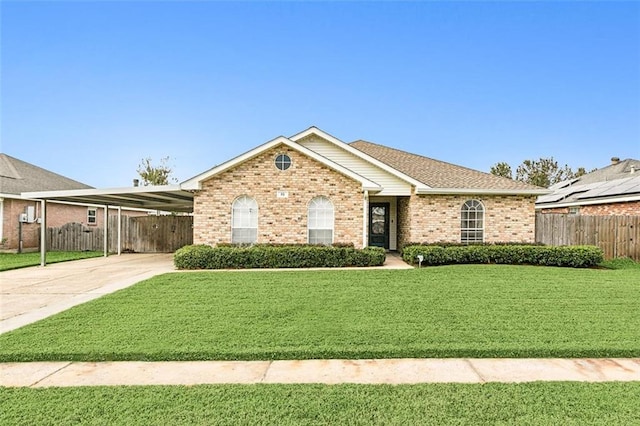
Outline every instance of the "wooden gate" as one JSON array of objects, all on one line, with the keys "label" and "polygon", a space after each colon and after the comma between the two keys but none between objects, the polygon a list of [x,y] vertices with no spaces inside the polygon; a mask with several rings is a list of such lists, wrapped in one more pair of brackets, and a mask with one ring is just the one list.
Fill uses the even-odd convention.
[{"label": "wooden gate", "polygon": [[596,216],[557,214],[548,214],[536,213],[536,242],[552,245],[595,245],[601,248],[606,259],[611,259],[617,257],[628,257],[640,262],[640,216]]},{"label": "wooden gate", "polygon": [[[177,249],[193,243],[193,217],[172,215],[160,216],[122,216],[121,245],[121,251],[126,252],[153,253],[160,252],[173,252]],[[78,223],[70,223],[60,227],[47,229],[48,250],[68,251],[72,250],[83,251],[89,250],[100,251],[104,250],[104,228],[88,227]],[[109,216],[109,252],[117,252],[117,216]]]}]

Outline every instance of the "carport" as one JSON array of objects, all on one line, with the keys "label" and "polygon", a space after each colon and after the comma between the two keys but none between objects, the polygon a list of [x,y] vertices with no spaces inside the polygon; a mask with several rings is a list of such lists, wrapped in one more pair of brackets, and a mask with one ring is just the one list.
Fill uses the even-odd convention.
[{"label": "carport", "polygon": [[118,213],[117,218],[117,254],[121,254],[121,222],[122,208],[132,208],[171,212],[189,213],[193,212],[193,193],[182,189],[179,185],[165,185],[161,186],[148,186],[102,189],[84,189],[59,191],[27,192],[20,194],[26,198],[39,200],[41,204],[41,267],[46,265],[46,231],[47,227],[46,216],[46,211],[47,202],[53,201],[58,202],[80,204],[95,207],[103,207],[105,213],[104,230],[105,234],[104,241],[104,256],[108,256],[108,212],[110,207],[116,207]]}]

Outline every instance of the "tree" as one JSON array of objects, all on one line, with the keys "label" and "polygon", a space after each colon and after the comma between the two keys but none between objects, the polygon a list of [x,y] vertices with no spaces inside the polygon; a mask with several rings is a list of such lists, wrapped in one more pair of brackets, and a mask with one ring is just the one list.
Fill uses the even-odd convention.
[{"label": "tree", "polygon": [[511,167],[508,163],[504,162],[500,162],[492,166],[490,170],[490,173],[494,175],[512,179],[512,171]]},{"label": "tree", "polygon": [[553,157],[541,158],[538,160],[525,160],[516,170],[516,180],[525,182],[546,188],[556,183],[572,178],[574,174],[569,166],[560,167]]},{"label": "tree", "polygon": [[[515,180],[521,181],[535,185],[544,187],[548,187],[556,183],[566,180],[579,177],[596,170],[596,168],[588,172],[584,167],[578,167],[575,172],[567,165],[561,168],[552,156],[548,158],[541,158],[537,160],[524,160],[516,170]],[[512,170],[510,165],[505,162],[500,162],[491,167],[490,173],[497,176],[512,178]]]},{"label": "tree", "polygon": [[171,176],[173,171],[171,167],[168,166],[169,156],[160,159],[160,164],[157,166],[153,166],[151,157],[143,158],[140,163],[137,170],[138,173],[142,179],[142,185],[146,186],[151,185],[166,185],[170,182],[176,183],[177,179]]}]

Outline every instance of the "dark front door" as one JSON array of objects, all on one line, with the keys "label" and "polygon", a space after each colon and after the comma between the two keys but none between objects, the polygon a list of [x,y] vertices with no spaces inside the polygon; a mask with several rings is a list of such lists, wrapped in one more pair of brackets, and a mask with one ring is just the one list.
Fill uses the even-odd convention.
[{"label": "dark front door", "polygon": [[390,203],[370,203],[369,208],[369,245],[382,247],[389,250],[389,217]]}]

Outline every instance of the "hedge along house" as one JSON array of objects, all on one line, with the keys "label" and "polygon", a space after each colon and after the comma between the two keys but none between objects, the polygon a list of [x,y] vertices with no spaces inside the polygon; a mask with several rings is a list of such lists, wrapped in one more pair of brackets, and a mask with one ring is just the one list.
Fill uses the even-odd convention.
[{"label": "hedge along house", "polygon": [[180,189],[194,192],[194,243],[214,245],[222,243],[310,243],[314,244],[351,243],[357,247],[372,245],[394,250],[409,242],[535,242],[535,198],[546,193],[545,189],[444,162],[364,141],[347,144],[314,126],[291,137],[278,137],[182,183]]}]

